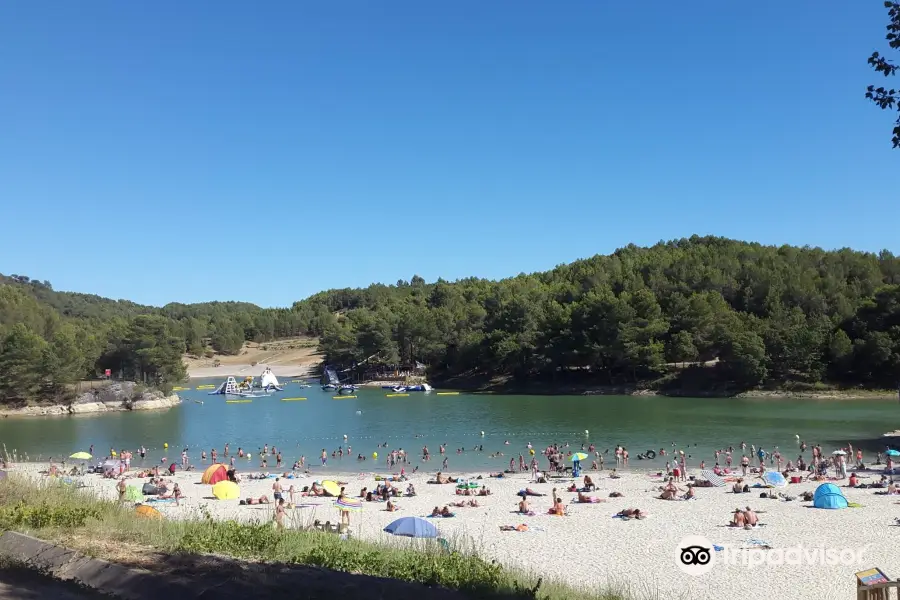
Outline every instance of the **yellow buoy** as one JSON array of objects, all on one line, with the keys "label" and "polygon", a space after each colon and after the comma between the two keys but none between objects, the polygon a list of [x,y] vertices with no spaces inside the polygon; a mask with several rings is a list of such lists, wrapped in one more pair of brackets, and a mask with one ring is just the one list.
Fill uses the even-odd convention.
[{"label": "yellow buoy", "polygon": [[164,443],[163,447],[166,449],[168,449],[169,445],[168,447],[168,443]]},{"label": "yellow buoy", "polygon": [[460,392],[438,392],[437,395],[440,396],[444,396],[459,395]]},{"label": "yellow buoy", "polygon": [[333,396],[333,399],[354,399],[358,397],[355,395],[340,395],[338,396]]},{"label": "yellow buoy", "polygon": [[295,397],[293,398],[282,398],[281,401],[303,401],[308,399],[305,397]]},{"label": "yellow buoy", "polygon": [[372,458],[377,460],[378,456],[378,453],[373,451]]},{"label": "yellow buoy", "polygon": [[232,404],[241,403],[251,403],[252,401],[253,400],[246,399],[244,400],[226,400],[226,403]]},{"label": "yellow buoy", "polygon": [[386,397],[392,398],[393,397],[407,397],[410,395],[407,393],[395,393],[391,394],[386,394]]}]

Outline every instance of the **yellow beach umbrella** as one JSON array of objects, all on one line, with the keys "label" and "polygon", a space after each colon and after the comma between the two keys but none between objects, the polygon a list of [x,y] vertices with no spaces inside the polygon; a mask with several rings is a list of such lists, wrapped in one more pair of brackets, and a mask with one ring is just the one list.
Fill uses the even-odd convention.
[{"label": "yellow beach umbrella", "polygon": [[212,489],[212,492],[215,497],[220,500],[231,500],[238,499],[240,495],[239,487],[235,482],[225,480],[227,481],[221,481],[215,484]]},{"label": "yellow beach umbrella", "polygon": [[77,452],[69,456],[69,458],[79,460],[90,460],[93,456],[87,452],[81,452]]},{"label": "yellow beach umbrella", "polygon": [[322,482],[322,488],[328,493],[332,496],[337,497],[340,495],[340,486],[335,482],[331,480],[326,480]]}]

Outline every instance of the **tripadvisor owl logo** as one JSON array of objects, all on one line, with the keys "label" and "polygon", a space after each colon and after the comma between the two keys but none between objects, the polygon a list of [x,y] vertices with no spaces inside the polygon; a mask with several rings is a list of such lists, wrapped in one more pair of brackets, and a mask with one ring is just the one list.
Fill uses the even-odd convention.
[{"label": "tripadvisor owl logo", "polygon": [[680,541],[676,548],[676,563],[683,573],[693,576],[700,576],[709,572],[715,566],[715,551],[712,543],[706,538],[702,536],[687,536]]}]

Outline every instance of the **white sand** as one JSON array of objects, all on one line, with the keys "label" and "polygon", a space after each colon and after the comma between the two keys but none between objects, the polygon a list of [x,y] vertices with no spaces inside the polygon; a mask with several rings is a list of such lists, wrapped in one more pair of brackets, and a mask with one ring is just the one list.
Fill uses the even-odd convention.
[{"label": "white sand", "polygon": [[309,367],[305,365],[272,365],[259,364],[255,365],[245,364],[223,364],[218,367],[199,367],[189,368],[188,373],[189,378],[224,378],[230,376],[250,376],[259,377],[268,365],[276,377],[306,377],[310,371]]},{"label": "white sand", "polygon": [[[760,499],[758,490],[737,496],[729,488],[698,488],[696,501],[663,501],[654,498],[662,481],[654,475],[630,471],[617,480],[607,478],[608,471],[591,474],[600,489],[590,495],[606,498],[613,489],[625,494],[598,504],[569,504],[576,494],[563,491],[571,479],[552,484],[530,484],[525,475],[482,480],[493,492],[491,496],[478,498],[480,508],[453,508],[457,517],[433,520],[445,537],[457,543],[464,539],[486,557],[585,587],[623,581],[642,597],[659,592],[661,597],[766,599],[853,598],[856,572],[878,565],[889,576],[900,577],[900,532],[893,527],[900,497],[876,496],[873,490],[842,489],[849,500],[864,507],[839,510],[812,509],[809,502]],[[782,550],[790,547],[867,548],[862,562],[851,566],[763,565],[751,570],[746,566],[717,564],[711,572],[698,578],[682,573],[676,565],[677,543],[687,535],[703,535],[716,545],[745,546],[748,539],[761,539]],[[434,508],[462,498],[455,495],[455,485],[428,485],[429,473],[410,476],[419,496],[395,500],[402,510],[396,513],[385,512],[381,503],[364,503],[364,511],[352,514],[351,534],[361,538],[398,543],[409,543],[381,532],[383,527],[400,516],[426,516]],[[238,501],[211,500],[211,487],[199,484],[203,466],[198,472],[177,473],[173,478],[187,496],[180,504],[153,503],[168,519],[197,516],[202,505],[218,519],[272,519],[272,506],[239,506]],[[312,506],[288,511],[290,524],[297,526],[311,523],[313,519],[340,521],[332,499],[310,498]],[[748,505],[760,512],[762,526],[752,531],[724,527],[734,509]],[[514,514],[519,498],[514,494],[527,485],[548,497],[529,499],[538,516],[526,517]],[[348,482],[346,491],[355,497],[363,486],[373,489],[377,485],[372,474],[340,475],[331,478]],[[554,485],[566,501],[570,517],[545,515]],[[84,478],[86,484],[103,496],[115,498],[114,481],[90,475]],[[242,496],[272,495],[272,480],[242,482]],[[650,513],[645,520],[622,521],[611,517],[621,509],[637,507]],[[283,481],[286,490],[292,482],[296,488],[329,478],[317,468],[312,475]],[[791,496],[816,489],[817,483],[802,483],[782,489]],[[499,525],[528,523],[530,532],[500,532]],[[47,465],[16,465],[13,470],[33,474]],[[247,460],[237,462],[239,476],[254,472]],[[129,479],[128,484],[141,485],[141,480]]]}]

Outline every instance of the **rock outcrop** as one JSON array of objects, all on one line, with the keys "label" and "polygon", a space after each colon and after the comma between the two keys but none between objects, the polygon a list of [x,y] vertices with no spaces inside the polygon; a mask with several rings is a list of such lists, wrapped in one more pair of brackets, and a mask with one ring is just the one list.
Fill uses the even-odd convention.
[{"label": "rock outcrop", "polygon": [[56,405],[34,406],[11,409],[0,409],[0,416],[47,416],[96,413],[115,411],[146,410],[166,409],[179,405],[182,399],[176,394],[166,396],[158,391],[147,391],[137,392],[135,383],[129,382],[117,382],[96,390],[92,390],[78,395],[70,405]]}]

